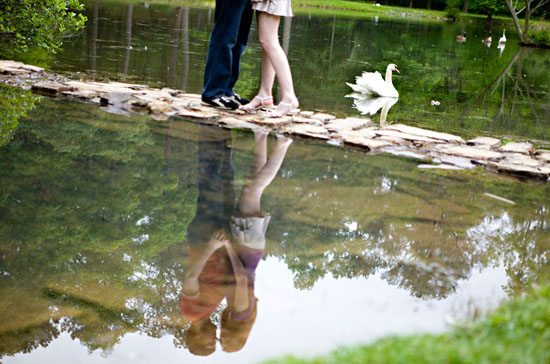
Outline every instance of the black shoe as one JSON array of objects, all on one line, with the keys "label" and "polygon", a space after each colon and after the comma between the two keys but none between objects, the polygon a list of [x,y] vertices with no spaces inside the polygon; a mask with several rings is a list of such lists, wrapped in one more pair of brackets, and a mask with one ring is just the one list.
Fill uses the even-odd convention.
[{"label": "black shoe", "polygon": [[240,105],[235,101],[225,96],[213,98],[209,98],[202,96],[202,101],[208,105],[219,109],[228,110],[233,110],[237,109]]},{"label": "black shoe", "polygon": [[249,103],[250,101],[249,99],[243,98],[239,95],[235,93],[235,94],[230,97],[230,99],[236,102],[242,106],[243,106]]}]

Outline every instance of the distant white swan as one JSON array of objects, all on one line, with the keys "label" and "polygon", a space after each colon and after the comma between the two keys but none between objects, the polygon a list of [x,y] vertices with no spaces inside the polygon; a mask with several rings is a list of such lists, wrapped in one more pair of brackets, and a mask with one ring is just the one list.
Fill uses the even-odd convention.
[{"label": "distant white swan", "polygon": [[379,72],[365,72],[360,76],[356,76],[356,84],[345,83],[355,92],[367,95],[373,96],[397,98],[399,95],[392,82],[392,71],[400,72],[395,64],[389,64],[386,69],[386,79],[384,80]]},{"label": "distant white swan", "polygon": [[499,40],[499,44],[506,43],[507,40],[505,34],[505,29],[503,29],[503,34],[501,38]]}]

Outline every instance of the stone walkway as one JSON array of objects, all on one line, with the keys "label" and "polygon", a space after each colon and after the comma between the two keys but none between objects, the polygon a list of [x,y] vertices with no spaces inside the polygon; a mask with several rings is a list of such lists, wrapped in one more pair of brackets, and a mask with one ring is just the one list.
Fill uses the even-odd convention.
[{"label": "stone walkway", "polygon": [[125,114],[148,111],[155,120],[163,120],[175,117],[221,125],[225,127],[250,129],[261,128],[279,133],[322,140],[336,146],[361,148],[371,152],[383,152],[423,160],[422,168],[467,169],[482,166],[491,171],[550,181],[550,150],[535,150],[530,143],[509,143],[504,146],[498,138],[480,137],[466,141],[457,136],[400,124],[378,127],[369,118],[350,118],[340,119],[328,114],[303,111],[296,115],[279,118],[266,118],[264,112],[249,114],[239,111],[222,111],[201,104],[200,95],[186,93],[168,88],[156,89],[142,85],[113,82],[107,83],[71,80],[59,75],[47,73],[41,68],[17,62],[0,60],[0,81],[8,85],[26,89],[42,95],[60,98],[70,98],[103,105],[110,112]]}]

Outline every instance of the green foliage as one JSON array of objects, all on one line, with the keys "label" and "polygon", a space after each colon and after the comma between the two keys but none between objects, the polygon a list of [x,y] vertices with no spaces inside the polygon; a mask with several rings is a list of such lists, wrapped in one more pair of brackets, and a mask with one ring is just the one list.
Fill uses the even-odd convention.
[{"label": "green foliage", "polygon": [[532,27],[529,32],[529,36],[532,40],[534,45],[548,47],[550,47],[550,27]]},{"label": "green foliage", "polygon": [[36,46],[54,53],[62,46],[62,37],[83,27],[86,21],[85,17],[79,12],[83,10],[83,6],[76,0],[44,0],[40,1],[30,0],[1,0],[0,5],[0,37],[7,39],[18,52],[27,52],[30,46]]},{"label": "green foliage", "polygon": [[39,98],[28,91],[6,86],[0,83],[0,146],[8,142],[19,124],[18,120],[22,117],[25,116],[28,111],[33,108],[35,103]]},{"label": "green foliage", "polygon": [[500,0],[471,0],[469,10],[476,13],[486,15],[509,15],[509,11],[504,1]]},{"label": "green foliage", "polygon": [[368,346],[342,349],[334,352],[325,357],[320,357],[309,360],[290,357],[267,362],[271,364],[334,364],[339,363],[358,364],[362,363],[383,364],[438,364],[442,363],[455,364],[463,363],[522,364],[536,364],[550,362],[550,285],[544,285],[531,289],[527,296],[506,302],[484,319],[471,325],[455,328],[449,333],[441,335],[417,335],[406,337],[392,337],[380,340]]}]

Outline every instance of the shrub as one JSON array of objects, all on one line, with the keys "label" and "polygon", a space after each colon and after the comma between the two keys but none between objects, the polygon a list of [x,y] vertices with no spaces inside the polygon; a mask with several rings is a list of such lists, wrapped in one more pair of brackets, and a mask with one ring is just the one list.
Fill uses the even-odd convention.
[{"label": "shrub", "polygon": [[76,0],[0,0],[0,37],[11,43],[16,51],[26,52],[32,44],[55,54],[62,44],[62,37],[83,27],[86,21],[85,17],[79,12],[83,10],[83,6]]}]

